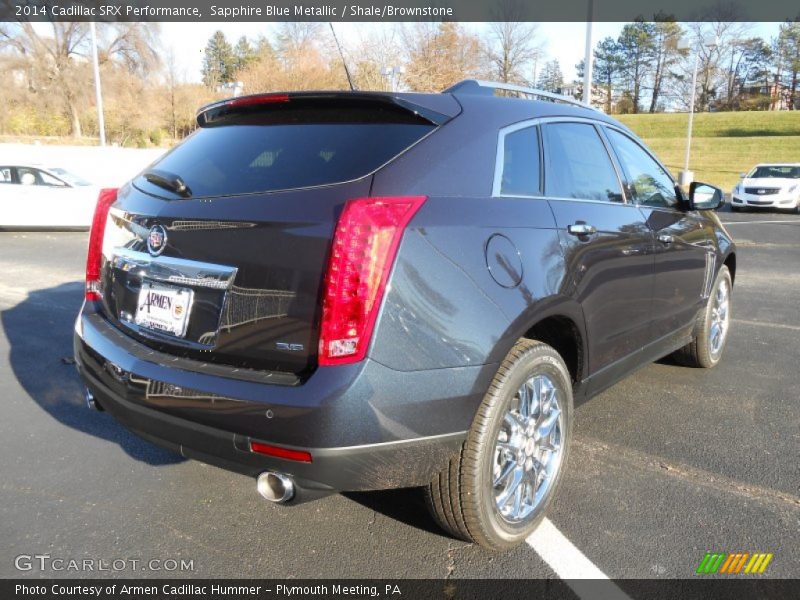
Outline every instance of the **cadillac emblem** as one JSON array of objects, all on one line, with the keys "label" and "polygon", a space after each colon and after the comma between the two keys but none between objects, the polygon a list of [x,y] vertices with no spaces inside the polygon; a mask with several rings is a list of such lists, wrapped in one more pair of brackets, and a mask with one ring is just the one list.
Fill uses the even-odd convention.
[{"label": "cadillac emblem", "polygon": [[150,230],[147,239],[147,246],[149,253],[153,256],[159,256],[164,250],[167,243],[167,234],[165,228],[160,225],[154,225]]}]

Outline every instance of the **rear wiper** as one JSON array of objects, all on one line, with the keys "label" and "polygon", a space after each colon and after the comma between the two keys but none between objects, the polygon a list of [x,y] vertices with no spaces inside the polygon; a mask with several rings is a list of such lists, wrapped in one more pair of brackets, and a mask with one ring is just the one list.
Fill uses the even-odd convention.
[{"label": "rear wiper", "polygon": [[148,182],[173,192],[185,198],[191,197],[192,193],[190,189],[185,183],[179,175],[167,171],[155,169],[151,169],[144,172],[143,176]]}]

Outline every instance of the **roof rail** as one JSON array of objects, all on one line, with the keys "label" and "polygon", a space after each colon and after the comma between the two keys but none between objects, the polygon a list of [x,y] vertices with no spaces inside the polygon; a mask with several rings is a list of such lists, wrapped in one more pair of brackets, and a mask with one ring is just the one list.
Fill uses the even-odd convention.
[{"label": "roof rail", "polygon": [[572,97],[533,88],[513,84],[473,79],[466,79],[446,89],[441,93],[451,93],[457,95],[460,93],[479,95],[494,95],[497,90],[509,91],[534,97],[543,98],[554,102],[558,102],[592,110],[603,113],[603,111],[593,106],[584,103]]}]

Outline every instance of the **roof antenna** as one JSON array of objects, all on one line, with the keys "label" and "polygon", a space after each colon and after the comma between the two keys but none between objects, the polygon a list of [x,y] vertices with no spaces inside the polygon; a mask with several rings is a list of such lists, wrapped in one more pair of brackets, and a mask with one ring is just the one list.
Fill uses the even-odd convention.
[{"label": "roof antenna", "polygon": [[356,91],[356,87],[354,85],[341,47],[331,21],[329,25],[342,60],[342,61],[349,85],[351,91]]}]

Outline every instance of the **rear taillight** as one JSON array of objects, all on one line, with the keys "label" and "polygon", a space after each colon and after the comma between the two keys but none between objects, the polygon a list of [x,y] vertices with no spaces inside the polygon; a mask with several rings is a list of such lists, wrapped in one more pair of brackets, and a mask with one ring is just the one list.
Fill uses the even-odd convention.
[{"label": "rear taillight", "polygon": [[424,196],[408,197],[379,197],[358,199],[347,202],[336,228],[325,280],[319,350],[319,365],[333,365],[357,362],[365,357],[388,278],[405,228],[425,200]]},{"label": "rear taillight", "polygon": [[92,222],[87,255],[85,278],[85,300],[90,301],[96,301],[101,300],[100,287],[102,252],[103,241],[108,213],[111,206],[117,199],[117,188],[111,189],[102,189],[99,194]]}]

